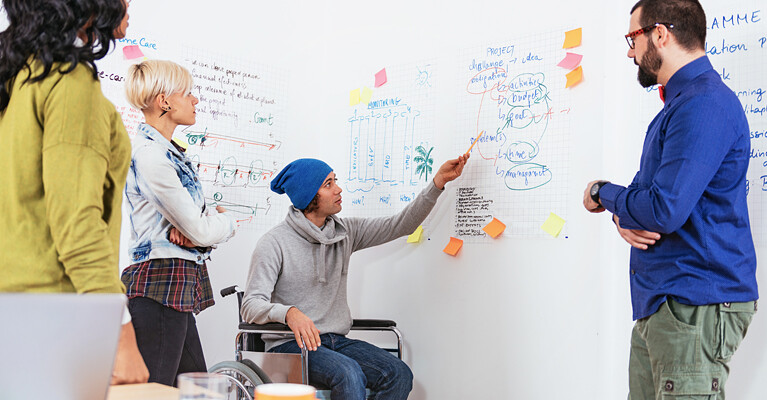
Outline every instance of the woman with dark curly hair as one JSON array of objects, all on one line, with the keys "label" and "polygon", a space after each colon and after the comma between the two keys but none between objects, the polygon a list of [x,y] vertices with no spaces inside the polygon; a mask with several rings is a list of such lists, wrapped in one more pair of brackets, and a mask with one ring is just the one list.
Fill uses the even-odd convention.
[{"label": "woman with dark curly hair", "polygon": [[[121,196],[130,160],[130,142],[120,116],[113,105],[102,94],[95,61],[105,56],[116,39],[124,37],[128,23],[127,2],[123,0],[2,0],[10,25],[0,35],[0,189],[0,291],[35,292],[121,293],[125,290],[118,275],[118,255],[121,215]],[[113,383],[146,382],[148,373],[137,348],[133,329],[129,316],[124,321],[113,373]]]}]

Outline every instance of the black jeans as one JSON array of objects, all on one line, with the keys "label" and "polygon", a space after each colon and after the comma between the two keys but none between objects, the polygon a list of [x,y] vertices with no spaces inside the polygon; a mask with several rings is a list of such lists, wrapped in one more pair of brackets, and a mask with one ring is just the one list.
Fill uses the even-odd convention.
[{"label": "black jeans", "polygon": [[181,312],[165,306],[151,299],[143,297],[137,297],[129,300],[129,309],[135,331],[138,348],[150,373],[149,382],[155,382],[167,385],[175,385],[177,375],[186,372],[203,372],[207,370],[193,312]]}]

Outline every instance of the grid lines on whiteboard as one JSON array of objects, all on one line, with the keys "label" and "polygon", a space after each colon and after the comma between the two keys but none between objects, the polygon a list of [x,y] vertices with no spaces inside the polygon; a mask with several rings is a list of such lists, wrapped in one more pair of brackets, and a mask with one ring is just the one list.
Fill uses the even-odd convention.
[{"label": "grid lines on whiteboard", "polygon": [[387,82],[378,88],[368,87],[373,92],[368,102],[349,107],[346,129],[348,136],[347,141],[349,148],[346,168],[347,174],[342,178],[345,191],[344,210],[346,215],[374,217],[389,216],[401,210],[414,199],[432,178],[439,165],[434,162],[433,141],[436,96],[434,86],[436,82],[434,62],[427,60],[421,62],[386,67]]},{"label": "grid lines on whiteboard", "polygon": [[218,55],[199,49],[186,47],[177,58],[192,73],[194,80],[193,94],[198,97],[196,125],[177,129],[175,137],[183,140],[189,144],[187,154],[197,164],[208,207],[222,206],[235,215],[241,229],[264,231],[271,227],[281,219],[283,210],[277,210],[272,207],[272,197],[276,195],[269,190],[269,183],[284,163],[283,142],[286,138],[288,78],[287,73],[275,67],[261,64],[241,57]]},{"label": "grid lines on whiteboard", "polygon": [[474,242],[487,240],[483,232],[477,231],[494,216],[508,225],[504,235],[515,237],[544,238],[548,235],[540,228],[552,212],[567,220],[567,203],[570,150],[571,114],[575,111],[571,99],[570,89],[565,89],[565,75],[568,71],[556,66],[566,53],[562,48],[564,32],[558,31],[494,42],[461,51],[459,85],[465,88],[460,96],[457,126],[459,131],[455,151],[466,152],[480,132],[484,132],[472,149],[472,157],[456,194],[455,232],[458,237]]}]

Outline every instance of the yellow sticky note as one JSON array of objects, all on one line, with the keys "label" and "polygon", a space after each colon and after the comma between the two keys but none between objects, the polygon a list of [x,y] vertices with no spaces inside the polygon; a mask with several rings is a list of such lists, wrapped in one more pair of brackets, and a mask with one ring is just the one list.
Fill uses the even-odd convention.
[{"label": "yellow sticky note", "polygon": [[445,247],[443,251],[448,254],[452,256],[456,256],[456,255],[460,250],[461,249],[463,244],[463,240],[452,237],[451,237],[449,242],[447,246]]},{"label": "yellow sticky note", "polygon": [[177,144],[180,147],[185,150],[188,149],[189,145],[188,143],[183,140],[179,138],[172,138],[173,142]]},{"label": "yellow sticky note", "polygon": [[583,71],[582,66],[579,66],[579,67],[572,71],[565,75],[567,79],[566,88],[569,88],[577,84],[582,81],[583,77]]},{"label": "yellow sticky note", "polygon": [[556,238],[560,234],[565,223],[565,220],[558,216],[552,212],[548,218],[544,223],[541,228],[547,233]]},{"label": "yellow sticky note", "polygon": [[423,232],[423,228],[424,227],[420,226],[410,235],[409,235],[407,239],[407,243],[418,243],[421,241]]},{"label": "yellow sticky note", "polygon": [[489,224],[482,228],[485,232],[493,238],[497,237],[505,231],[506,225],[494,217],[493,219]]},{"label": "yellow sticky note", "polygon": [[582,28],[579,28],[565,32],[565,41],[564,39],[563,49],[573,48],[581,45],[582,37]]},{"label": "yellow sticky note", "polygon": [[360,97],[360,103],[365,104],[367,105],[370,101],[372,97],[373,92],[372,89],[368,88],[369,87],[364,87],[362,90]]},{"label": "yellow sticky note", "polygon": [[356,105],[360,103],[360,89],[355,89],[350,92],[350,104],[348,105],[352,106]]}]

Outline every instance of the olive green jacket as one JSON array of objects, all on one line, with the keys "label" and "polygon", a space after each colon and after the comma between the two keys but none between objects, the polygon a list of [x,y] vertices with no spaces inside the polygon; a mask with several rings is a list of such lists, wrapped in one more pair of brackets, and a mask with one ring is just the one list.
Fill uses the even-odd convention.
[{"label": "olive green jacket", "polygon": [[[119,113],[102,93],[100,83],[87,65],[78,65],[72,72],[63,75],[55,69],[43,80],[35,83],[23,83],[30,72],[23,70],[12,83],[10,104],[0,115],[0,291],[61,292],[125,292],[119,277],[118,262],[122,193],[130,160],[130,142]],[[42,68],[41,63],[31,62],[33,75],[38,75]]]}]

